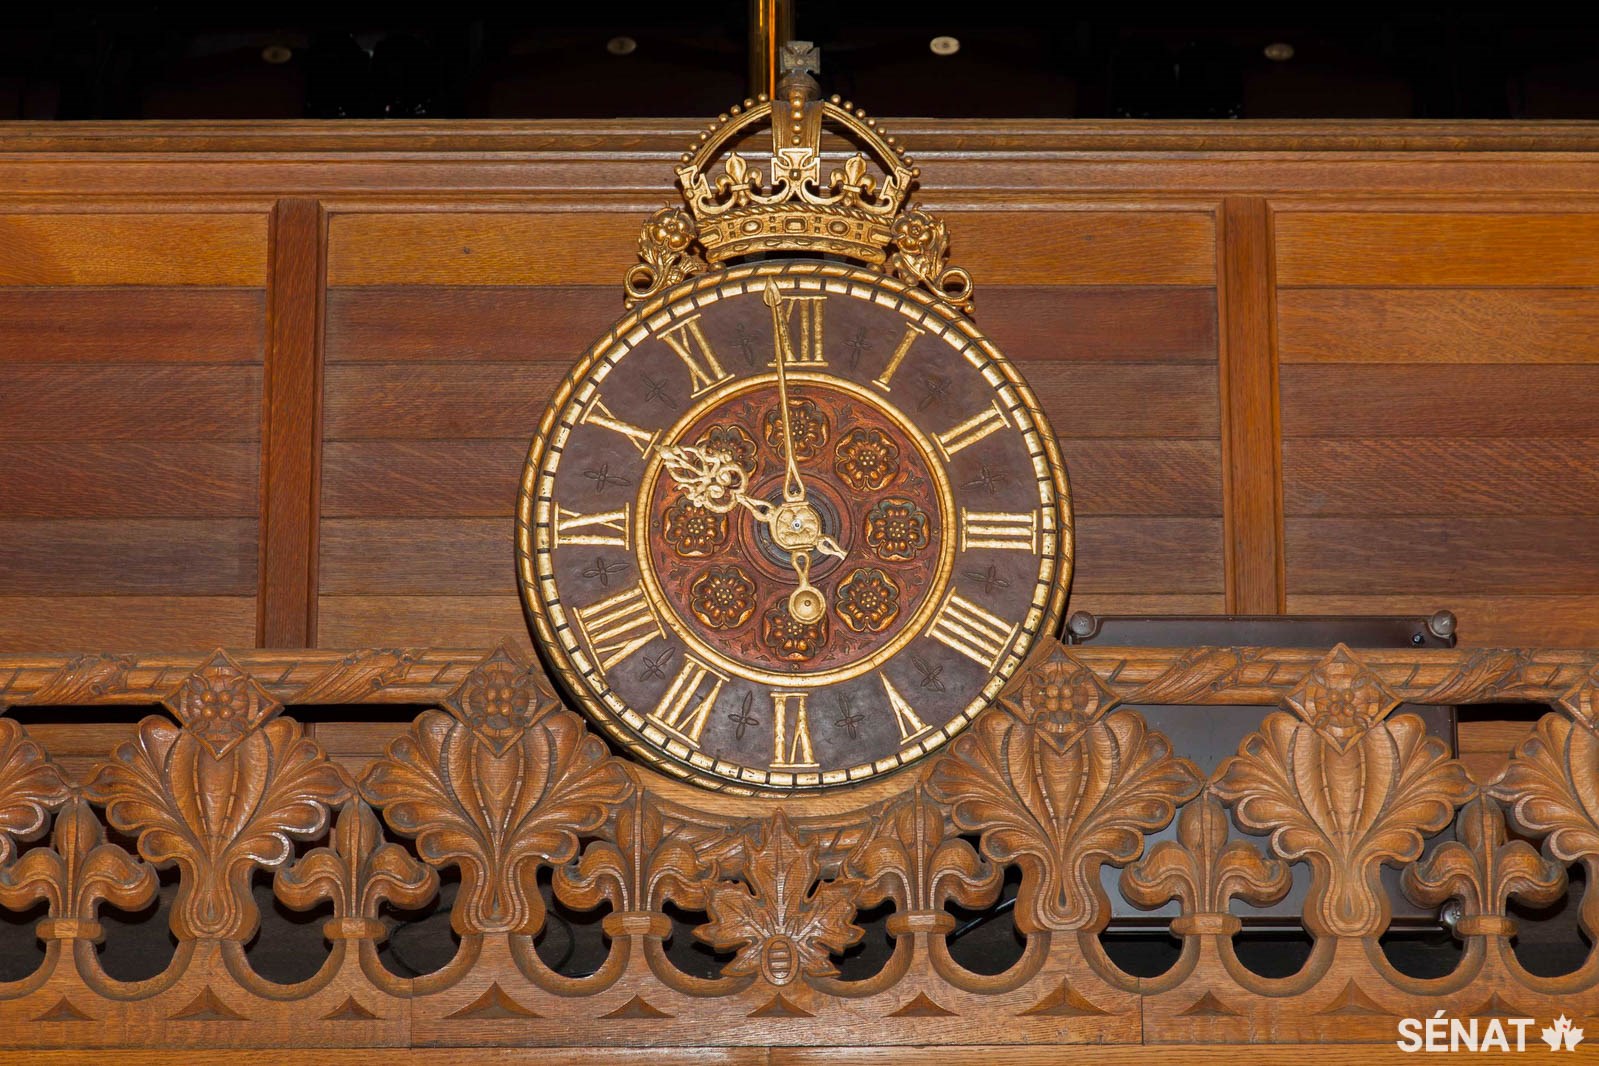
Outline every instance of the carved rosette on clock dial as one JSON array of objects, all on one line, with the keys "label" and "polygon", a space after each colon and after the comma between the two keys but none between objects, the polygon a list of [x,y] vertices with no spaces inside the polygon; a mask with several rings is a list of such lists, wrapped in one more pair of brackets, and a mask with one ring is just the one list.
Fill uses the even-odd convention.
[{"label": "carved rosette on clock dial", "polygon": [[[942,265],[943,226],[921,212],[897,210],[914,172],[873,126],[889,177],[879,186],[853,161],[828,185],[801,176],[811,196],[767,190],[737,162],[727,164],[756,195],[743,205],[755,221],[711,231],[701,223],[708,204],[740,200],[702,181],[715,141],[688,156],[679,174],[698,213],[681,218],[714,267],[692,258],[688,269],[646,251],[647,270],[628,279],[637,305],[574,368],[541,425],[525,474],[518,518],[521,589],[541,652],[570,695],[617,741],[665,769],[711,787],[749,791],[811,789],[862,781],[905,765],[945,744],[990,703],[1038,639],[1057,630],[1070,574],[1070,520],[1063,466],[1053,436],[1020,376],[962,313],[970,279]],[[820,201],[854,180],[861,247],[822,246],[867,264],[792,258],[737,264],[737,236],[758,231],[766,242],[810,238],[772,213],[811,219]],[[773,135],[780,149],[790,128],[812,141],[828,108],[858,120],[847,108],[812,101],[808,55],[789,53],[788,118]],[[763,100],[738,116],[743,121],[771,119]],[[898,244],[867,239],[898,231]]]}]

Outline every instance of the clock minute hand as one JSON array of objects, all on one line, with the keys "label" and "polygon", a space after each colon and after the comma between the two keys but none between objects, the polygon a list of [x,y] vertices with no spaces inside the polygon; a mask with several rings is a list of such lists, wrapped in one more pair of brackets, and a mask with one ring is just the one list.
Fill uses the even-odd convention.
[{"label": "clock minute hand", "polygon": [[781,310],[782,300],[781,293],[774,281],[768,279],[763,296],[764,301],[771,310],[779,397],[779,407],[786,464],[784,496],[786,502],[804,501],[805,493],[794,454],[786,378],[786,365],[792,355],[792,348]]}]

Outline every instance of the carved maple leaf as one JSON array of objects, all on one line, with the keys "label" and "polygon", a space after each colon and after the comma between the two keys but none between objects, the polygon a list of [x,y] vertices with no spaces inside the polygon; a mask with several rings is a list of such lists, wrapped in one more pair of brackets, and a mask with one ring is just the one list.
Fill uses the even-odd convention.
[{"label": "carved maple leaf", "polygon": [[847,877],[818,883],[817,845],[799,843],[784,815],[779,811],[768,826],[763,844],[750,846],[751,858],[744,874],[749,883],[723,882],[707,890],[709,922],[695,929],[696,936],[722,951],[736,949],[736,957],[723,968],[727,976],[745,976],[759,972],[775,985],[787,984],[798,976],[829,976],[837,972],[829,956],[842,951],[859,940],[865,932],[853,923],[862,883]]}]

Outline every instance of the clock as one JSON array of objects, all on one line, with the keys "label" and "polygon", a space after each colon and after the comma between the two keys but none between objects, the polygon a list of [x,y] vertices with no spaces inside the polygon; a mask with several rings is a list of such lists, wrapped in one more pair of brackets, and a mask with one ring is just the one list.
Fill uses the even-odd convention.
[{"label": "clock", "polygon": [[[1057,632],[1070,576],[1070,511],[1064,467],[1054,436],[1021,376],[964,314],[970,279],[942,264],[943,225],[901,202],[916,174],[881,132],[843,104],[814,102],[809,58],[790,53],[782,122],[765,99],[734,110],[679,170],[690,208],[661,211],[644,230],[642,263],[627,279],[634,306],[571,370],[541,423],[524,472],[518,519],[518,578],[539,653],[567,693],[613,740],[663,769],[711,788],[750,792],[809,790],[861,782],[906,766],[944,745],[990,704],[1039,639]],[[878,184],[859,154],[822,182],[815,133],[831,107],[870,132],[888,177]],[[722,181],[705,181],[708,162],[760,121],[773,124],[775,189],[731,153]]]}]

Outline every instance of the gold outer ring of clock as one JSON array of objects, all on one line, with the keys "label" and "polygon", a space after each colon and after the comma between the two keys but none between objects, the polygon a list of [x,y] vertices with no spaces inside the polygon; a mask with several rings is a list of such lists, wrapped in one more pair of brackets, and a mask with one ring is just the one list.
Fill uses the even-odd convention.
[{"label": "gold outer ring of clock", "polygon": [[[538,654],[567,697],[577,703],[587,717],[618,744],[665,773],[712,790],[754,795],[791,795],[833,785],[873,780],[942,748],[987,707],[1019,667],[1025,654],[1012,656],[1012,664],[992,678],[980,694],[907,757],[878,760],[875,767],[853,767],[798,786],[735,764],[712,763],[657,746],[625,719],[643,717],[611,703],[591,689],[564,647],[558,633],[572,624],[540,595],[541,586],[554,590],[552,573],[541,572],[535,536],[535,511],[550,445],[569,406],[588,382],[592,371],[620,346],[630,347],[648,335],[647,323],[668,308],[693,299],[704,303],[706,291],[754,284],[768,278],[789,282],[868,288],[900,303],[916,305],[922,315],[940,319],[944,335],[955,334],[963,347],[976,350],[1019,400],[1039,452],[1032,458],[1038,477],[1050,484],[1052,498],[1043,505],[1053,511],[1056,551],[1044,560],[1039,584],[1048,586],[1047,599],[1033,612],[1038,618],[1025,651],[1058,634],[1072,571],[1072,520],[1065,464],[1057,441],[1035,396],[1011,364],[969,320],[925,291],[873,270],[818,260],[778,260],[740,266],[702,275],[634,307],[591,347],[564,378],[542,418],[524,466],[517,509],[516,550],[519,588]],[[940,507],[955,506],[945,481]],[[947,580],[948,561],[940,560],[941,580]],[[828,386],[848,385],[846,381],[829,377]],[[913,426],[919,448],[927,438]],[[685,417],[672,427],[679,431],[690,422]],[[887,405],[874,397],[874,406],[883,411]],[[793,685],[796,679],[785,674],[783,684]]]}]

